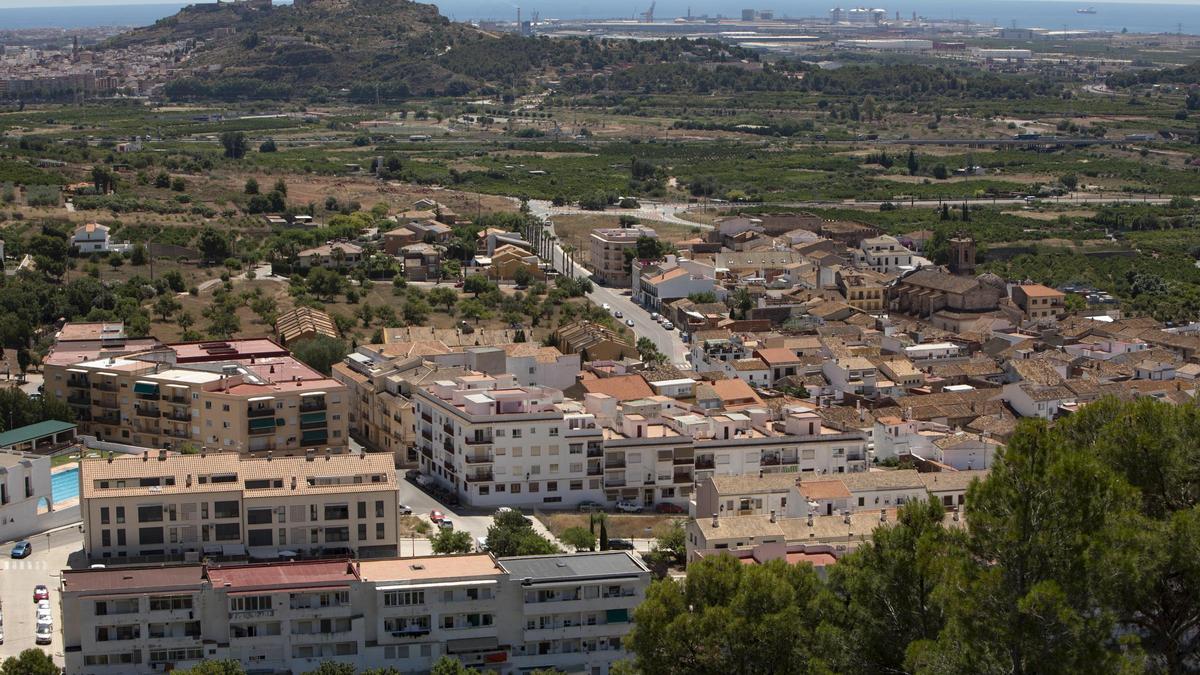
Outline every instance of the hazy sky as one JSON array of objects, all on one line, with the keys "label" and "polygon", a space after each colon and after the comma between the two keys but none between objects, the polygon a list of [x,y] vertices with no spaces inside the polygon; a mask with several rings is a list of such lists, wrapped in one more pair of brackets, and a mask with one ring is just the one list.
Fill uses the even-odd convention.
[{"label": "hazy sky", "polygon": [[[172,0],[0,0],[0,8],[64,6],[77,5],[157,4],[171,4]],[[1195,4],[1197,0],[1144,0],[1146,4],[1169,4],[1190,5]],[[1101,4],[1107,2],[1120,2],[1124,4],[1141,4],[1143,0],[1085,0],[1089,4]],[[1081,5],[1081,0],[1043,0],[1053,2],[1072,2]],[[730,0],[729,7],[742,6],[737,2]],[[178,0],[182,2],[203,2],[207,0]],[[433,0],[433,4],[438,4],[437,0]]]}]

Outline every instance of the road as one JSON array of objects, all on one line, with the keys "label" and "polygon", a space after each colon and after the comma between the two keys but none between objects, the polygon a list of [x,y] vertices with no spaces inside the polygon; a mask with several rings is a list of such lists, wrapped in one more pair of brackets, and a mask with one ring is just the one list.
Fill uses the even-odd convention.
[{"label": "road", "polygon": [[[399,474],[399,501],[412,509],[414,515],[428,521],[430,512],[436,509],[452,522],[455,530],[465,530],[471,533],[473,540],[477,541],[481,538],[486,538],[487,532],[493,523],[494,511],[461,506],[455,507],[445,505],[404,477],[403,471]],[[401,539],[399,546],[401,556],[424,555],[432,554],[429,542],[419,539]],[[534,530],[552,541],[557,541],[538,519],[533,518],[531,513],[526,512],[533,524]]]},{"label": "road", "polygon": [[[14,542],[6,542],[0,545],[0,600],[3,604],[3,619],[4,641],[0,648],[0,659],[17,655],[26,648],[39,647],[51,655],[59,666],[64,665],[61,609],[59,599],[59,571],[68,567],[71,554],[77,553],[76,565],[81,563],[82,536],[77,524],[45,534],[34,535],[27,540],[33,544],[33,553],[28,557],[16,561],[8,556]],[[35,606],[32,596],[36,584],[45,584],[50,591],[52,612],[54,616],[54,636],[51,645],[37,646],[34,641],[35,619]]]},{"label": "road", "polygon": [[[255,280],[267,280],[278,281],[284,283],[288,281],[287,277],[274,275],[271,264],[269,263],[261,263],[252,270],[255,274]],[[199,293],[223,283],[220,277],[204,281],[197,286]],[[247,279],[247,272],[244,272],[231,277],[231,280],[243,280]],[[184,297],[189,294],[188,290],[177,294]]]},{"label": "road", "polygon": [[[598,306],[608,304],[613,312],[620,311],[623,316],[620,321],[624,324],[627,319],[634,322],[632,328],[636,337],[648,337],[667,358],[667,362],[685,370],[692,369],[685,356],[689,350],[676,330],[668,331],[650,318],[650,312],[635,303],[628,294],[630,289],[609,288],[593,283],[593,288],[587,297]],[[552,237],[551,266],[565,276],[569,267],[574,278],[590,278],[592,274],[577,261],[569,264],[566,254],[558,242],[552,219],[542,216],[546,230]],[[540,215],[539,210],[544,213],[546,208],[550,208],[548,202],[542,202],[538,209],[531,201],[531,209],[535,215]],[[658,209],[670,209],[672,205],[658,205]]]}]

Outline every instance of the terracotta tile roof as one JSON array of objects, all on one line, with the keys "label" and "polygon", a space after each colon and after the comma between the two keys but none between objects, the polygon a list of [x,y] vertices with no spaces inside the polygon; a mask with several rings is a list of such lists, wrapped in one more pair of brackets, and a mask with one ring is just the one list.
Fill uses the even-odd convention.
[{"label": "terracotta tile roof", "polygon": [[756,358],[749,358],[747,359],[737,359],[732,362],[733,369],[740,372],[767,370],[768,366],[762,359]]},{"label": "terracotta tile roof", "polygon": [[615,398],[619,401],[627,401],[654,396],[654,391],[640,374],[629,374],[600,378],[584,378],[580,384],[586,393],[601,393]]},{"label": "terracotta tile roof", "polygon": [[773,523],[768,515],[745,515],[747,516],[719,517],[714,528],[712,517],[697,518],[694,522],[703,532],[706,538],[715,540],[728,539],[743,539],[769,537],[773,536],[782,539],[784,532],[778,521]]},{"label": "terracotta tile roof", "polygon": [[806,499],[813,500],[850,498],[851,494],[843,481],[836,480],[802,480],[800,487],[800,492]]},{"label": "terracotta tile roof", "polygon": [[927,490],[932,493],[964,490],[976,479],[984,480],[988,474],[988,470],[969,470],[967,471],[948,471],[925,473],[919,474],[919,478],[924,484]]},{"label": "terracotta tile roof", "polygon": [[1061,297],[1065,295],[1064,293],[1040,284],[1019,285],[1019,287],[1028,297]]},{"label": "terracotta tile roof", "polygon": [[279,316],[276,322],[276,331],[280,338],[286,342],[305,335],[322,335],[334,338],[339,337],[339,332],[329,315],[321,311],[308,307],[298,307]]},{"label": "terracotta tile roof", "polygon": [[203,581],[204,569],[202,565],[179,565],[158,567],[124,567],[113,569],[62,570],[63,591],[103,595],[123,593],[134,590],[199,588]]},{"label": "terracotta tile roof", "polygon": [[308,586],[347,585],[360,579],[353,563],[348,560],[319,560],[313,561],[278,562],[257,564],[222,566],[209,566],[206,575],[214,587],[233,590],[302,588]]},{"label": "terracotta tile roof", "polygon": [[838,479],[852,492],[876,490],[907,489],[924,486],[916,470],[898,469],[899,470],[871,471],[841,474]]},{"label": "terracotta tile roof", "polygon": [[448,578],[457,579],[505,574],[491,554],[467,554],[409,558],[363,560],[359,571],[364,581],[419,581],[431,579]]},{"label": "terracotta tile roof", "polygon": [[781,347],[777,348],[771,348],[759,349],[755,351],[756,355],[768,364],[773,366],[778,365],[792,365],[797,363],[801,360],[791,349]]},{"label": "terracotta tile roof", "polygon": [[713,381],[709,385],[726,406],[730,405],[753,404],[762,405],[762,400],[747,383],[739,379]]}]

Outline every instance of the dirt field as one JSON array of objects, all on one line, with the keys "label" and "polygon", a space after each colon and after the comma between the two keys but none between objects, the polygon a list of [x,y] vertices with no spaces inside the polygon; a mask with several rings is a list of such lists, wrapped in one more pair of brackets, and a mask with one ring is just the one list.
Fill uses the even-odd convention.
[{"label": "dirt field", "polygon": [[[657,514],[607,514],[607,533],[610,538],[636,538],[640,539],[655,538],[668,531],[673,520],[687,519],[680,516]],[[564,531],[572,527],[589,527],[589,513],[536,513],[539,520],[557,537]]]},{"label": "dirt field", "polygon": [[1049,221],[1056,221],[1059,217],[1078,218],[1087,218],[1094,217],[1097,212],[1092,210],[1080,209],[1057,211],[1037,211],[1032,209],[1027,211],[1021,210],[1004,211],[1003,214],[1017,216],[1036,220]]}]

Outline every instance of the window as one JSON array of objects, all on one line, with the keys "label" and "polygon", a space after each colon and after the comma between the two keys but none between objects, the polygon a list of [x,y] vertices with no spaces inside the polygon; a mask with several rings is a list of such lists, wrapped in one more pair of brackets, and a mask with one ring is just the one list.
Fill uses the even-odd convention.
[{"label": "window", "polygon": [[240,539],[240,524],[236,523],[229,523],[227,524],[217,524],[214,529],[216,541],[236,541]]},{"label": "window", "polygon": [[151,596],[149,599],[149,611],[188,610],[193,609],[193,598],[189,596]]},{"label": "window", "polygon": [[273,546],[273,530],[269,529],[253,529],[247,531],[247,544],[252,547],[259,546]]},{"label": "window", "polygon": [[273,511],[271,508],[256,508],[247,510],[247,523],[252,525],[267,524],[271,524]]},{"label": "window", "polygon": [[161,544],[164,542],[164,535],[162,527],[145,527],[139,529],[139,542],[142,546]]},{"label": "window", "polygon": [[[324,519],[328,521],[345,520],[349,520],[349,508],[347,504],[327,504],[324,508]],[[365,513],[362,515],[365,517]]]},{"label": "window", "polygon": [[520,429],[513,429],[512,432],[512,438],[516,439],[521,438],[522,438],[522,430]]},{"label": "window", "polygon": [[367,516],[367,504],[363,501],[358,501],[357,504],[357,518],[361,519],[365,519]]},{"label": "window", "polygon": [[238,501],[222,501],[214,502],[214,512],[215,518],[221,519],[228,518],[238,518],[240,514],[240,505]]},{"label": "window", "polygon": [[357,525],[357,537],[358,541],[365,541],[367,538],[367,523],[361,523]]},{"label": "window", "polygon": [[548,481],[546,485],[547,489],[546,492],[557,492],[558,485],[557,481]]},{"label": "window", "polygon": [[236,612],[265,611],[273,609],[273,600],[272,596],[266,595],[261,596],[236,596],[230,598],[230,612]]},{"label": "window", "polygon": [[127,542],[126,529],[117,529],[117,536],[118,546],[126,546]]},{"label": "window", "polygon": [[550,427],[549,432],[549,436],[553,437],[557,437],[559,434],[559,429],[556,427]]},{"label": "window", "polygon": [[121,524],[125,523],[125,507],[121,506],[117,506],[115,511],[116,515],[116,523]]},{"label": "window", "polygon": [[347,542],[350,540],[349,531],[349,527],[326,527],[324,533],[326,543],[334,543]]},{"label": "window", "polygon": [[100,510],[100,514],[101,524],[106,525],[110,524],[110,511],[109,507],[102,507]]},{"label": "window", "polygon": [[420,605],[425,603],[425,591],[389,591],[384,594],[384,606],[397,606]]},{"label": "window", "polygon": [[386,523],[380,522],[375,524],[375,540],[383,540],[385,537]]},{"label": "window", "polygon": [[578,491],[583,489],[583,480],[571,480],[569,486],[569,490],[574,491]]},{"label": "window", "polygon": [[383,518],[385,513],[385,504],[383,500],[375,500],[375,518]]}]

